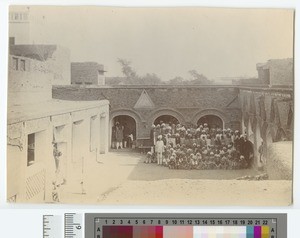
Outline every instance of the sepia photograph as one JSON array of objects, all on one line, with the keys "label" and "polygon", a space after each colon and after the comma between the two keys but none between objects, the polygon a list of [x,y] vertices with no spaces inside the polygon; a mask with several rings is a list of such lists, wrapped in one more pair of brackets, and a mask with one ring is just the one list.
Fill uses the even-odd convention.
[{"label": "sepia photograph", "polygon": [[165,7],[48,6],[32,6],[11,5],[9,9],[9,31],[7,129],[7,203],[26,203],[161,206],[288,206],[293,204],[294,75],[294,9],[246,8]]}]

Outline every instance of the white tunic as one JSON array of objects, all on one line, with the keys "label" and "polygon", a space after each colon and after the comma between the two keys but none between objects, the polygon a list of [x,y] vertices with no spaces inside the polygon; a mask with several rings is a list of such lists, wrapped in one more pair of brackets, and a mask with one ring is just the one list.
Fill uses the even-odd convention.
[{"label": "white tunic", "polygon": [[162,140],[158,140],[156,143],[155,150],[156,152],[160,153],[164,152],[164,142]]}]

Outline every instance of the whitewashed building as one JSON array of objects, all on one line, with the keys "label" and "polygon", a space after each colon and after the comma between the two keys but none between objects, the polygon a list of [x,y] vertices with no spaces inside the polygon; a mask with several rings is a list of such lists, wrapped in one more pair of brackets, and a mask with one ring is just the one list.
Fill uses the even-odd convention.
[{"label": "whitewashed building", "polygon": [[[72,101],[52,99],[52,81],[54,72],[51,64],[50,69],[47,61],[41,61],[19,56],[9,55],[8,99],[7,138],[7,199],[11,202],[53,202],[53,182],[57,181],[57,176],[63,178],[64,182],[62,186],[67,186],[77,179],[80,173],[73,168],[80,168],[88,161],[108,152],[108,145],[109,102],[105,100],[91,101]],[[59,171],[57,171],[54,156],[54,143],[61,154],[59,158]]]}]

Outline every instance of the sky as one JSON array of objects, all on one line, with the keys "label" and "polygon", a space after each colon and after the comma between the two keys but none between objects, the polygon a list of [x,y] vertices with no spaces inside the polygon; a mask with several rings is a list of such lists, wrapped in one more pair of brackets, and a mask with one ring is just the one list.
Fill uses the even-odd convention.
[{"label": "sky", "polygon": [[189,78],[188,71],[194,69],[211,79],[223,77],[257,77],[256,64],[272,59],[293,57],[293,11],[286,9],[246,9],[212,8],[148,8],[80,7],[38,7],[30,6],[30,13],[33,20],[30,26],[31,37],[36,44],[58,44],[69,48],[71,52],[71,61],[94,61],[104,65],[108,76],[122,76],[121,68],[117,61],[118,57],[131,61],[134,69],[141,75],[148,73],[155,73],[165,81],[178,76]]}]

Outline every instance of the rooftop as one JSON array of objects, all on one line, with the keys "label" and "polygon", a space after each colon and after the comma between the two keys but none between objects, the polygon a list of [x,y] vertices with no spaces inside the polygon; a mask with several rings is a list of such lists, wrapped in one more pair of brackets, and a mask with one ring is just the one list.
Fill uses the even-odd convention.
[{"label": "rooftop", "polygon": [[65,48],[57,45],[31,44],[22,44],[18,45],[10,45],[9,50],[10,55],[20,56],[38,60],[41,61],[45,61],[52,57],[55,51],[59,49],[61,49],[68,50]]},{"label": "rooftop", "polygon": [[8,113],[7,122],[8,124],[12,124],[25,121],[32,120],[39,118],[50,116],[63,114],[78,111],[94,108],[100,106],[107,105],[110,103],[106,100],[96,101],[70,101],[53,99],[45,102],[33,103],[35,104],[14,105],[8,106],[8,110],[7,115]]},{"label": "rooftop", "polygon": [[96,62],[71,62],[71,67],[77,67],[75,66],[86,67],[88,69],[93,68],[103,72],[107,72],[104,70],[104,66],[103,65]]},{"label": "rooftop", "polygon": [[286,58],[282,59],[271,59],[264,63],[257,63],[256,66],[257,69],[262,67],[265,68],[269,68],[270,66],[270,64],[284,64],[288,63],[293,64],[294,59],[292,58]]}]

